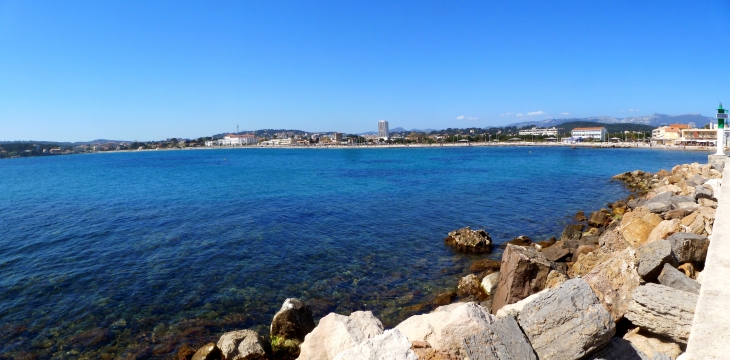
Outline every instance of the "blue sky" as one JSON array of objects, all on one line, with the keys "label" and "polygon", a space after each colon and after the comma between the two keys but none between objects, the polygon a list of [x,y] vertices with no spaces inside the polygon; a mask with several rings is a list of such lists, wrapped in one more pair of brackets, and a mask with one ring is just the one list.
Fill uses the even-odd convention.
[{"label": "blue sky", "polygon": [[149,140],[173,137],[196,137],[240,129],[280,128],[351,132],[375,131],[378,119],[388,120],[392,127],[416,128],[483,127],[544,118],[698,113],[712,115],[719,99],[730,103],[730,1],[458,1],[454,2],[400,1],[217,1],[213,2],[157,1],[0,1],[0,140],[43,140],[76,141],[96,139]]}]

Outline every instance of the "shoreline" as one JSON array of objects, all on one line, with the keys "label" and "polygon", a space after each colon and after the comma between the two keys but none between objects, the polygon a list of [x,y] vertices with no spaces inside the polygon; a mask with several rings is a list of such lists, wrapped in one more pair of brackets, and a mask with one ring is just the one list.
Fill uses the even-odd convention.
[{"label": "shoreline", "polygon": [[[342,359],[376,353],[382,358],[405,359],[459,359],[501,354],[510,358],[542,359],[617,358],[656,358],[657,353],[674,360],[685,352],[699,292],[707,247],[710,241],[722,172],[710,166],[693,163],[674,166],[671,171],[661,170],[654,174],[638,170],[612,176],[631,190],[631,194],[587,215],[580,210],[558,238],[535,243],[524,235],[505,243],[501,262],[489,260],[493,245],[487,232],[466,227],[449,233],[445,243],[461,252],[486,254],[470,266],[470,274],[460,279],[455,291],[440,295],[424,308],[433,310],[409,317],[388,330],[370,311],[356,311],[348,316],[329,313],[316,326],[307,302],[289,298],[272,320],[270,338],[252,331],[246,334],[239,331],[225,333],[217,343],[210,343],[196,351],[198,355],[217,349],[226,357],[239,355],[239,350],[231,349],[231,342],[257,342],[259,354],[268,359]],[[283,325],[301,330],[299,337],[278,331]],[[557,336],[565,340],[559,343],[553,341]],[[481,331],[493,334],[485,337]]]}]

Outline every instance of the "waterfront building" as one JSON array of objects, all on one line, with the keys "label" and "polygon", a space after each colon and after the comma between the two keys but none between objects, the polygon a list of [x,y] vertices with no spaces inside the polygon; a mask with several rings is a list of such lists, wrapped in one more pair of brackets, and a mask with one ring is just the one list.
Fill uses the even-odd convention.
[{"label": "waterfront building", "polygon": [[607,134],[607,129],[604,127],[583,127],[581,128],[574,128],[571,132],[571,137],[578,139],[597,139],[602,140],[606,138]]},{"label": "waterfront building", "polygon": [[653,130],[652,131],[652,142],[656,144],[673,144],[679,141],[682,136],[682,130],[690,127],[685,124],[672,124],[668,126],[661,126]]},{"label": "waterfront building", "polygon": [[550,128],[540,128],[534,127],[530,129],[519,130],[519,135],[524,135],[545,136],[557,136],[558,134],[558,129],[554,127]]},{"label": "waterfront building", "polygon": [[389,125],[387,121],[383,120],[382,120],[378,122],[378,138],[385,140],[388,140],[390,136],[389,133]]},{"label": "waterfront building", "polygon": [[337,143],[343,142],[342,141],[342,133],[336,132],[332,134],[331,141]]},{"label": "waterfront building", "polygon": [[273,139],[262,142],[261,145],[266,146],[290,146],[295,145],[297,144],[297,140],[293,139],[285,138],[281,139]]},{"label": "waterfront building", "polygon": [[717,140],[717,129],[712,128],[708,129],[681,129],[681,138],[676,142],[683,145],[701,145],[708,146],[715,145]]},{"label": "waterfront building", "polygon": [[252,134],[236,135],[232,134],[228,134],[222,139],[210,141],[206,141],[205,144],[207,146],[239,146],[255,144],[259,141],[256,136]]}]

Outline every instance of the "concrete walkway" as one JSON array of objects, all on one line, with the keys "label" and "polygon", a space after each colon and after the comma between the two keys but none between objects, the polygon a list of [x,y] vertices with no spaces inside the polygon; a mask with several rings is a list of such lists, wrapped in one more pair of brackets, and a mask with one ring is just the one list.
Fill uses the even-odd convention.
[{"label": "concrete walkway", "polygon": [[[686,353],[683,358],[695,360],[706,359],[730,359],[730,189],[723,188],[717,196],[718,206],[708,253],[702,277],[702,283],[698,303],[696,308]],[[724,184],[730,184],[730,161],[726,161],[723,173],[723,180]]]}]

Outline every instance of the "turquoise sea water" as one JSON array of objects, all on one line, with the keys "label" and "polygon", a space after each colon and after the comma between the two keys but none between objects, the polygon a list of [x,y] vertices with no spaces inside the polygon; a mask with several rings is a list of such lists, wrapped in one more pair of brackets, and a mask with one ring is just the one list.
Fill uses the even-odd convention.
[{"label": "turquoise sea water", "polygon": [[653,171],[688,162],[706,162],[708,153],[630,149],[510,148],[349,149],[339,150],[258,149],[171,151],[100,154],[0,160],[0,358],[168,358],[185,346],[197,347],[231,329],[254,328],[263,332],[286,297],[301,297],[311,302],[317,319],[331,311],[372,310],[388,327],[419,310],[436,294],[453,288],[476,256],[461,255],[444,246],[443,239],[449,231],[465,226],[486,229],[498,244],[523,234],[539,241],[557,235],[577,210],[592,211],[629,194],[620,183],[609,181],[612,174],[637,169]]}]

